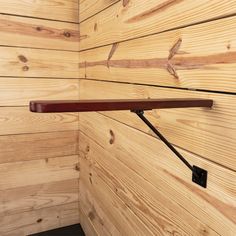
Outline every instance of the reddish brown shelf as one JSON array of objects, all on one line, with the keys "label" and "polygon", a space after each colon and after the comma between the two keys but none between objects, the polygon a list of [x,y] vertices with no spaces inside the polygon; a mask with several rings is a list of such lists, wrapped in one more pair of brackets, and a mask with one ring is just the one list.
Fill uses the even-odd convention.
[{"label": "reddish brown shelf", "polygon": [[103,111],[126,110],[148,110],[157,109],[174,108],[207,107],[211,107],[213,104],[213,100],[207,99],[195,99],[184,98],[180,99],[127,99],[97,100],[72,100],[40,101],[30,101],[30,111],[33,112],[43,113],[64,112],[90,112]]}]

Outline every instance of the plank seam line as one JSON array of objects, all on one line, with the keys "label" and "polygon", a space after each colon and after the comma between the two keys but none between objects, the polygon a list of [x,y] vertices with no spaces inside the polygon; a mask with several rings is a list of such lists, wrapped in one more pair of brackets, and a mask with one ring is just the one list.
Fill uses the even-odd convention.
[{"label": "plank seam line", "polygon": [[[179,149],[194,155],[197,158],[201,160],[204,159],[202,160],[208,161],[216,165],[233,172],[236,173],[236,170],[232,169],[233,168],[228,167],[209,159],[208,158],[201,155],[195,153],[191,151],[177,145],[172,143],[173,146],[178,148]],[[100,113],[98,114],[102,115],[107,118],[111,119],[119,123],[129,127],[130,128],[139,132],[143,132],[142,133],[151,137],[155,139],[159,139],[158,140],[160,139],[158,138],[157,137],[147,133],[130,125],[118,120],[103,113],[99,112],[96,113]]]},{"label": "plank seam line", "polygon": [[32,47],[22,46],[12,45],[8,45],[0,44],[0,47],[14,48],[27,49],[42,50],[53,51],[66,52],[70,52],[79,53],[79,51],[75,50],[58,49],[48,48]]},{"label": "plank seam line", "polygon": [[6,134],[0,135],[0,137],[14,136],[29,135],[45,134],[58,133],[73,132],[77,133],[78,132],[80,131],[78,130],[63,130],[61,131],[50,131],[48,132],[44,131],[37,133],[22,133],[10,134]]},{"label": "plank seam line", "polygon": [[[104,11],[116,4],[121,1],[123,0],[117,0],[117,1],[100,10],[97,12],[86,18],[81,21],[79,21],[79,25],[80,24],[95,16]],[[79,9],[80,10],[80,6]],[[80,11],[78,12],[80,13]]]},{"label": "plank seam line", "polygon": [[99,48],[112,45],[112,44],[117,43],[121,43],[143,38],[152,36],[157,35],[164,33],[173,31],[190,27],[207,23],[224,19],[234,17],[236,16],[236,13],[232,13],[227,15],[215,17],[209,19],[196,22],[175,27],[165,30],[163,30],[159,32],[149,34],[132,38],[124,39],[126,40],[115,41],[111,43],[101,45],[89,48],[86,48],[79,51],[80,52],[82,52]]},{"label": "plank seam line", "polygon": [[79,80],[90,81],[102,82],[113,83],[122,84],[142,86],[152,87],[161,88],[166,88],[180,90],[190,91],[197,92],[201,92],[214,93],[228,95],[236,95],[236,92],[217,91],[213,90],[197,89],[190,88],[176,87],[171,86],[157,85],[150,84],[136,83],[127,82],[119,81],[104,80],[94,79],[83,78],[79,78]]},{"label": "plank seam line", "polygon": [[9,13],[0,12],[0,15],[12,16],[24,18],[37,19],[41,20],[50,21],[65,23],[76,24],[76,25],[80,23],[79,22],[67,21],[55,19],[52,19],[40,17],[29,16],[25,15],[21,15],[17,14]]},{"label": "plank seam line", "polygon": [[38,133],[38,131],[23,133],[25,132],[19,133],[8,133],[0,134],[0,137],[10,136],[21,135],[25,135],[40,134],[49,133],[64,132],[69,132],[69,131],[73,132],[77,132],[80,130],[76,129],[66,129],[68,130],[63,130],[47,131],[48,132],[44,131],[39,131]]},{"label": "plank seam line", "polygon": [[56,80],[79,80],[78,78],[66,77],[47,77],[41,76],[41,77],[23,76],[13,76],[1,75],[0,78],[18,79],[22,78],[29,79],[46,79],[51,80],[49,79]]}]

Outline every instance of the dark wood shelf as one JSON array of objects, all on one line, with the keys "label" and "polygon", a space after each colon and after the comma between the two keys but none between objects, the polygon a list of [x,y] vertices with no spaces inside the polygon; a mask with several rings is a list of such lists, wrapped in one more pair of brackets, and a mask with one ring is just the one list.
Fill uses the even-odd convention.
[{"label": "dark wood shelf", "polygon": [[126,110],[150,110],[154,109],[177,108],[200,107],[211,107],[213,104],[213,100],[207,99],[195,99],[184,98],[180,99],[123,99],[101,100],[71,100],[39,101],[30,101],[30,111],[33,112],[43,113],[62,112],[90,112],[103,111]]}]

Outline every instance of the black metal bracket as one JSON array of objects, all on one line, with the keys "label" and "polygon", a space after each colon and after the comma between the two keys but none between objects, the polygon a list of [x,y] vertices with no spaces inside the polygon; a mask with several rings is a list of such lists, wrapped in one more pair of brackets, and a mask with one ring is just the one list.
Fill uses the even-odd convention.
[{"label": "black metal bracket", "polygon": [[179,159],[192,171],[192,181],[197,184],[204,188],[208,187],[207,186],[207,171],[199,167],[193,165],[193,166],[182,156],[168,140],[156,129],[144,115],[144,111],[142,110],[132,110],[130,111],[136,113],[145,124],[162,140],[170,150],[172,150]]}]

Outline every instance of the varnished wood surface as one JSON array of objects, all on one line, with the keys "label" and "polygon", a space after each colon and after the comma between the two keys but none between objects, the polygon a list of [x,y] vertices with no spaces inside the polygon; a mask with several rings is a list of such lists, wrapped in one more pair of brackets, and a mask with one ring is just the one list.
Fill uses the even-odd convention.
[{"label": "varnished wood surface", "polygon": [[[98,8],[95,13],[80,24],[80,56],[79,61],[80,99],[123,99],[194,98],[211,99],[215,101],[212,109],[198,108],[146,111],[146,116],[178,149],[189,161],[209,171],[209,187],[204,191],[191,183],[191,173],[177,160],[171,157],[171,152],[164,147],[162,143],[152,137],[153,133],[132,113],[125,111],[110,111],[98,113],[81,113],[79,125],[80,129],[80,143],[81,169],[80,194],[81,222],[92,235],[135,235],[138,231],[142,235],[217,235],[232,236],[236,235],[235,220],[235,180],[235,126],[235,74],[234,70],[235,34],[235,1],[180,1],[164,0],[156,1],[124,0],[107,7],[108,1],[93,1],[93,8]],[[134,213],[131,221],[130,212]],[[131,229],[136,229],[135,234]]]},{"label": "varnished wood surface", "polygon": [[57,101],[30,101],[30,111],[33,112],[43,113],[60,112],[82,112],[103,111],[126,110],[136,111],[137,110],[150,110],[154,109],[177,108],[202,107],[206,107],[210,108],[213,104],[213,100],[207,99],[190,99],[186,98],[174,99],[170,99],[144,99],[143,100],[139,99],[135,100],[123,99],[118,100],[113,99],[109,100],[77,100],[79,101],[71,100],[65,101],[61,100]]},{"label": "varnished wood surface", "polygon": [[0,12],[9,14],[25,16],[32,17],[48,19],[55,20],[63,21],[78,22],[78,10],[79,4],[78,0],[39,0],[41,1],[29,0],[25,1],[19,0],[1,0],[1,8]]},{"label": "varnished wood surface", "polygon": [[[218,163],[231,169],[236,170],[235,156],[236,148],[236,122],[235,118],[236,114],[236,96],[194,91],[181,90],[176,89],[137,85],[84,80],[80,82],[80,94],[81,98],[100,99],[104,98],[109,99],[113,98],[120,99],[125,96],[130,99],[144,99],[149,97],[153,99],[166,98],[180,98],[184,97],[195,98],[212,99],[214,103],[213,109],[203,108],[175,109],[168,109],[154,110],[145,114],[148,118],[161,132],[169,141],[184,149],[197,154],[205,158]],[[135,128],[143,131],[149,134],[153,135],[149,128],[144,124],[132,113],[125,111],[116,112],[108,111],[103,114]]]},{"label": "varnished wood surface", "polygon": [[78,78],[78,52],[48,50],[40,49],[21,48],[15,47],[0,47],[0,52],[1,56],[0,61],[0,76],[23,77],[35,77],[60,78]]},{"label": "varnished wood surface", "polygon": [[23,212],[13,215],[7,215],[1,218],[0,225],[0,232],[1,236],[22,236],[29,235],[40,232],[71,225],[78,223],[79,219],[78,202],[73,202],[73,203],[58,205],[60,206],[54,206],[37,210],[27,211],[29,212]]},{"label": "varnished wood surface", "polygon": [[[68,23],[37,19],[31,19],[22,17],[5,15],[0,15],[0,25],[1,29],[0,34],[0,45],[15,46],[23,47],[44,48],[50,49],[78,51],[79,46],[78,42],[79,38],[79,26],[76,24]],[[1,11],[2,9],[2,0],[1,2]]]},{"label": "varnished wood surface", "polygon": [[23,236],[68,225],[79,223],[78,194],[79,167],[78,148],[78,114],[40,114],[36,116],[28,111],[28,104],[30,100],[49,99],[78,99],[79,82],[78,77],[78,51],[79,47],[78,0],[29,0],[25,1],[17,0],[2,0],[0,10],[0,110],[0,167],[1,171],[0,190],[0,236]]},{"label": "varnished wood surface", "polygon": [[80,50],[83,50],[104,45],[111,44],[124,40],[136,38],[150,34],[159,33],[164,31],[199,23],[203,21],[207,21],[235,14],[236,4],[235,0],[216,0],[212,1],[198,0],[190,0],[186,1],[182,0],[151,0],[143,2],[143,0],[122,0],[111,6],[105,10],[98,14],[81,23],[80,28]]},{"label": "varnished wood surface", "polygon": [[88,0],[80,0],[79,5],[79,20],[80,22],[85,20],[90,17],[94,15],[117,2],[121,1],[119,0],[92,0],[94,1]]},{"label": "varnished wood surface", "polygon": [[215,91],[236,92],[236,73],[235,69],[236,55],[236,42],[235,38],[236,16],[179,29],[129,41],[117,43],[111,45],[88,50],[84,51],[80,53],[80,64],[79,77],[89,79],[146,84],[184,88],[201,89]]},{"label": "varnished wood surface", "polygon": [[[170,232],[177,232],[184,235],[184,231],[188,235],[234,235],[235,229],[235,218],[234,214],[235,208],[234,187],[235,189],[235,174],[207,161],[203,161],[199,158],[187,152],[180,150],[189,160],[209,170],[209,185],[206,191],[199,188],[191,183],[191,174],[179,161],[174,158],[173,154],[166,149],[161,142],[138,132],[117,122],[97,114],[81,114],[84,126],[80,128],[85,133],[81,137],[81,149],[82,153],[81,168],[81,188],[85,189],[79,193],[86,196],[80,201],[87,203],[87,209],[92,209],[86,214],[90,215],[94,214],[94,224],[98,231],[105,231],[106,227],[101,222],[99,225],[99,219],[103,219],[103,222],[112,221],[113,226],[118,226],[121,235],[129,230],[127,224],[122,224],[120,217],[113,217],[115,210],[111,210],[108,205],[107,201],[116,202],[116,206],[123,212],[122,203],[124,202],[129,205],[129,209],[124,209],[124,216],[130,208],[145,224],[153,234],[166,235]],[[110,142],[111,136],[109,130],[113,130],[114,142]],[[139,232],[145,231],[145,227],[141,227]],[[136,219],[131,222],[137,227]],[[105,195],[108,200],[104,203]],[[117,195],[121,201],[116,200]],[[104,198],[98,196],[103,194]],[[100,206],[103,210],[98,210]],[[147,234],[142,235],[152,235],[151,233]],[[105,217],[102,216],[105,211]],[[85,193],[86,189],[89,193]],[[91,197],[87,197],[90,193]]]}]

